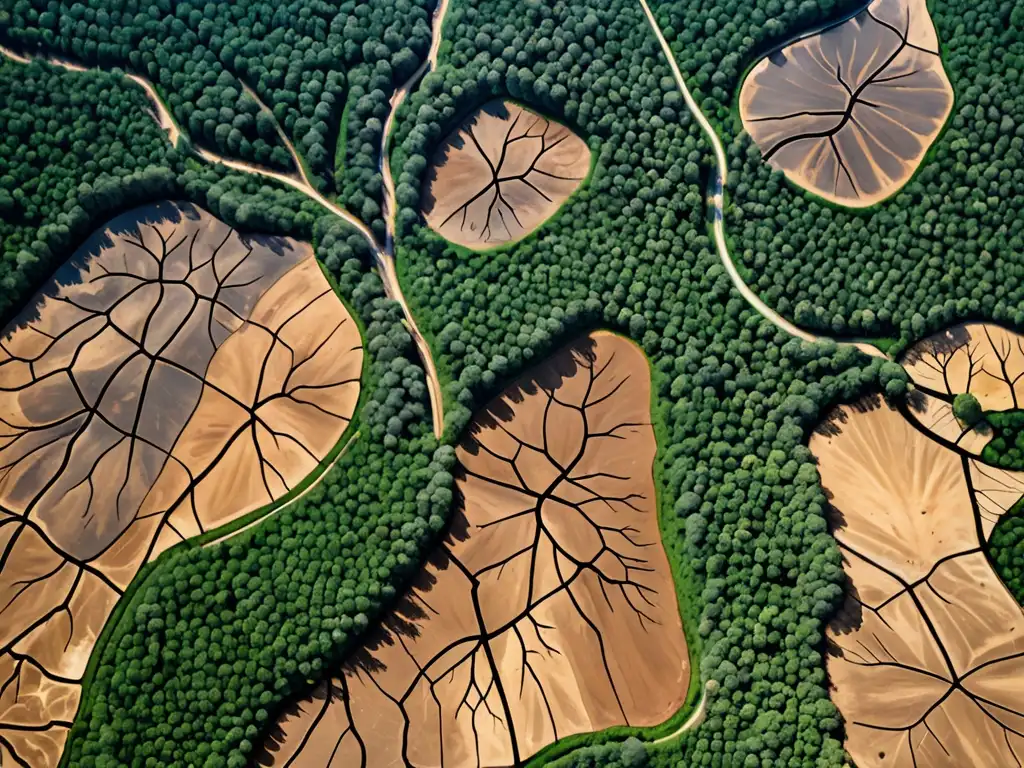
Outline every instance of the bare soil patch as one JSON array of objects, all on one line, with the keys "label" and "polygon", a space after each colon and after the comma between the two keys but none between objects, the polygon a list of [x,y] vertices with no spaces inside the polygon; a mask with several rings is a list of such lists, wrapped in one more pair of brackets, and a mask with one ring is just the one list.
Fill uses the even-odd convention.
[{"label": "bare soil patch", "polygon": [[842,551],[849,583],[846,607],[827,632],[831,648],[828,663],[834,700],[846,719],[847,749],[858,766],[912,766],[1019,765],[1024,755],[1024,613],[990,566],[982,548],[997,518],[1024,493],[1024,478],[983,465],[966,452],[937,443],[897,411],[879,402],[865,402],[859,407],[836,409],[830,429],[814,435],[809,446],[818,459],[822,482],[833,507],[834,534]]},{"label": "bare soil patch", "polygon": [[543,117],[510,101],[495,100],[478,109],[438,148],[429,177],[424,215],[428,224],[446,239],[471,248],[484,248],[524,238],[549,218],[578,187],[589,171],[590,151],[585,142],[566,127]]},{"label": "bare soil patch", "polygon": [[740,112],[744,127],[761,149],[765,160],[795,183],[828,200],[852,207],[867,207],[894,193],[911,177],[948,116],[953,104],[953,91],[942,67],[936,34],[924,0],[876,0],[859,15],[839,25],[798,41],[758,62],[744,82],[740,96]]},{"label": "bare soil patch", "polygon": [[357,400],[362,359],[359,331],[317,267],[309,246],[281,238],[244,237],[195,206],[161,203],[118,217],[81,247],[23,313],[4,330],[0,348],[0,594],[0,743],[12,765],[51,766],[57,764],[90,652],[112,608],[142,564],[167,547],[240,516],[284,494],[314,468],[344,432]]},{"label": "bare soil patch", "polygon": [[903,356],[902,362],[917,387],[937,398],[950,401],[957,393],[973,393],[985,411],[1000,411],[1024,407],[1024,337],[993,324],[981,323],[967,323],[951,328],[920,341]]},{"label": "bare soil patch", "polygon": [[651,725],[664,721],[684,703],[689,677],[688,657],[669,565],[660,543],[652,467],[656,446],[649,419],[650,383],[647,361],[635,344],[611,334],[598,333],[557,354],[513,386],[479,415],[458,452],[462,468],[458,486],[463,503],[451,531],[410,591],[365,647],[334,677],[281,718],[261,763],[278,766],[515,766],[558,738],[620,724]]},{"label": "bare soil patch", "polygon": [[978,400],[983,411],[1003,411],[1024,407],[1024,338],[1012,331],[988,323],[969,323],[956,326],[921,340],[904,354],[901,361],[919,391],[912,400],[910,412],[921,425],[938,436],[975,455],[980,455],[995,433],[988,425],[983,423],[973,428],[958,422],[951,409],[956,395],[969,392]]}]

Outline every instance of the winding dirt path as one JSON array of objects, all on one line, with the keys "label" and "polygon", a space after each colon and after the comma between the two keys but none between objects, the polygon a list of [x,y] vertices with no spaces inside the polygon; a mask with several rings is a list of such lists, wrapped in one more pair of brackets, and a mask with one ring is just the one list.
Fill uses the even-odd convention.
[{"label": "winding dirt path", "polygon": [[639,0],[651,28],[659,42],[670,67],[677,86],[691,112],[712,145],[716,159],[714,177],[709,191],[708,202],[712,208],[713,222],[713,233],[719,258],[736,288],[752,307],[765,318],[787,333],[803,340],[814,342],[822,339],[794,325],[769,307],[748,287],[736,268],[729,253],[724,231],[723,216],[724,193],[727,177],[727,160],[723,145],[710,123],[697,104],[687,86],[674,56],[646,0]]},{"label": "winding dirt path", "polygon": [[[280,138],[291,155],[297,169],[295,175],[277,172],[249,162],[227,158],[204,148],[193,147],[197,155],[208,162],[218,164],[243,173],[258,175],[286,185],[305,195],[358,231],[368,245],[382,280],[386,296],[400,304],[404,315],[404,323],[415,343],[426,370],[428,391],[431,403],[432,423],[435,436],[440,439],[444,426],[442,393],[436,367],[429,346],[419,329],[403,294],[394,264],[391,223],[388,229],[388,245],[386,249],[381,246],[367,225],[344,208],[329,200],[316,190],[310,181],[295,147],[275,119],[274,123]],[[153,116],[168,135],[171,144],[175,145],[182,132],[168,109],[150,82],[140,76],[124,72],[124,76],[143,88],[153,105]],[[34,58],[73,72],[85,72],[88,68],[58,57],[30,57],[19,54],[0,44],[0,53],[15,62],[27,64]],[[431,48],[431,56],[418,71],[421,75],[427,64],[435,62],[440,43],[438,37],[449,0],[442,0],[435,14],[433,29],[435,36]],[[385,211],[394,210],[394,183],[385,186]],[[246,90],[268,114],[273,114],[251,88],[244,86]],[[382,140],[382,155],[389,135],[386,131]],[[401,87],[407,91],[414,82],[412,78]],[[388,124],[393,122],[389,115]]]},{"label": "winding dirt path", "polygon": [[706,718],[707,712],[707,686],[702,688],[700,699],[694,711],[680,727],[671,733],[648,742],[652,745],[658,745],[668,743],[677,739],[685,733],[701,725]]},{"label": "winding dirt path", "polygon": [[[646,0],[639,0],[641,6],[670,66],[675,81],[691,113],[712,145],[716,159],[714,177],[709,190],[708,201],[713,217],[713,234],[718,255],[736,289],[759,314],[787,333],[802,340],[812,342],[824,341],[827,337],[820,337],[796,326],[768,306],[747,285],[738,271],[729,253],[724,230],[724,190],[728,173],[727,160],[723,145],[710,123],[697,104],[687,86],[674,56]],[[838,342],[842,344],[850,344],[862,352],[871,356],[888,359],[887,355],[871,344],[858,342]]]}]

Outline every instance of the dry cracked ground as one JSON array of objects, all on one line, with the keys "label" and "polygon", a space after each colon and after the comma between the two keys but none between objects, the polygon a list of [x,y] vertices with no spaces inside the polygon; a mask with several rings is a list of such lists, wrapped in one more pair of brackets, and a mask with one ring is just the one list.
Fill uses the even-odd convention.
[{"label": "dry cracked ground", "polygon": [[340,440],[357,402],[363,353],[359,331],[321,272],[309,246],[282,238],[244,237],[204,211],[188,204],[160,203],[118,217],[83,246],[3,334],[0,344],[0,764],[45,768],[56,764],[79,701],[80,681],[102,626],[139,567],[164,549],[264,506],[298,484]]},{"label": "dry cracked ground", "polygon": [[470,248],[481,249],[521,239],[543,224],[580,185],[588,172],[591,154],[585,142],[565,126],[547,119],[513,102],[497,100],[484,105],[470,116],[437,150],[429,176],[424,213],[428,225],[450,241]]},{"label": "dry cracked ground", "polygon": [[760,148],[765,160],[796,184],[830,201],[852,207],[867,207],[895,193],[909,180],[938,134],[953,106],[953,91],[941,63],[936,33],[924,0],[875,0],[863,12],[842,24],[800,40],[760,60],[742,85],[739,105],[744,128]]},{"label": "dry cracked ground", "polygon": [[689,678],[689,662],[669,565],[660,542],[652,468],[656,447],[649,419],[650,383],[647,361],[635,344],[613,334],[597,333],[560,352],[513,385],[478,416],[457,452],[462,468],[457,482],[461,501],[452,528],[406,596],[358,654],[338,673],[282,717],[260,763],[293,768],[407,766],[455,768],[517,765],[558,738],[620,724],[653,725],[668,719],[684,702]]},{"label": "dry cracked ground", "polygon": [[1024,495],[1024,474],[986,465],[968,448],[947,405],[958,392],[972,391],[989,410],[1015,407],[1024,359],[1020,338],[995,326],[971,323],[921,341],[904,359],[920,395],[929,399],[897,410],[877,400],[839,408],[811,439],[811,449],[818,459],[822,482],[831,501],[834,533],[843,555],[848,582],[848,602],[828,631],[831,652],[827,668],[834,688],[833,698],[846,720],[847,749],[859,767],[880,766],[953,768],[960,766],[1018,766],[1024,763],[1024,611],[998,578],[986,555],[986,544],[998,520]]},{"label": "dry cracked ground", "polygon": [[953,412],[953,400],[958,393],[969,393],[975,396],[984,411],[1001,411],[1021,409],[1024,405],[1024,337],[994,324],[980,323],[966,323],[936,334],[921,341],[904,356],[902,362],[912,377],[917,391],[912,401],[911,415],[925,427],[943,439],[974,455],[980,455],[984,447],[993,437],[992,431],[983,424],[975,428],[959,423]]}]

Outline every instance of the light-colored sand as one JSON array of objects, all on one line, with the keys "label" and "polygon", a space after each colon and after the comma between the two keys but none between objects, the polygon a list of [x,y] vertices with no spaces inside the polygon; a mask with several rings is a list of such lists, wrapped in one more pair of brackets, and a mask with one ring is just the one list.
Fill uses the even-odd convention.
[{"label": "light-colored sand", "polygon": [[993,430],[984,423],[973,429],[967,429],[957,421],[952,412],[952,403],[955,396],[962,393],[974,394],[984,411],[1001,411],[1024,407],[1024,337],[995,325],[983,323],[968,323],[956,326],[926,338],[916,344],[902,356],[901,362],[920,391],[912,400],[911,414],[927,429],[974,455],[980,455],[984,447],[993,437]]},{"label": "light-colored sand", "polygon": [[278,722],[280,732],[262,761],[277,766],[445,766],[503,766],[519,763],[561,737],[620,724],[652,725],[667,719],[685,700],[689,675],[688,656],[667,559],[660,545],[652,467],[656,445],[649,419],[650,385],[648,363],[636,345],[612,334],[597,333],[546,361],[481,413],[457,453],[466,473],[457,483],[465,501],[448,537],[385,625],[329,685],[334,698],[328,702],[326,684]]},{"label": "light-colored sand", "polygon": [[[299,483],[340,440],[357,402],[363,353],[357,327],[331,289],[307,245],[279,238],[243,237],[195,206],[161,203],[121,216],[88,241],[4,334],[0,346],[0,415],[9,427],[0,442],[0,504],[13,513],[0,519],[0,539],[6,564],[0,576],[0,665],[11,665],[13,700],[0,699],[0,732],[21,758],[40,768],[55,766],[78,695],[78,685],[96,640],[117,599],[144,562],[174,544],[236,518],[281,496]],[[75,697],[70,716],[42,709],[32,686],[64,692],[53,700],[55,709]],[[25,723],[24,697],[36,696],[36,721]],[[38,685],[25,677],[32,669],[44,678]],[[16,731],[26,724],[41,731]]]},{"label": "light-colored sand", "polygon": [[[817,433],[811,440],[824,487],[835,509],[835,535],[841,547],[850,584],[846,608],[828,629],[834,651],[827,662],[835,701],[846,721],[848,750],[858,766],[1016,766],[1024,757],[1024,687],[1024,612],[998,579],[981,550],[982,538],[991,533],[993,518],[1024,493],[1024,478],[993,470],[940,445],[908,423],[899,412],[877,402],[872,409],[839,408],[838,434]],[[980,508],[976,518],[971,495]]]},{"label": "light-colored sand", "polygon": [[950,397],[968,391],[976,397],[984,410],[1002,411],[1024,406],[1024,338],[1013,332],[992,324],[980,323],[969,323],[959,325],[920,341],[904,355],[901,361],[916,384]]},{"label": "light-colored sand", "polygon": [[773,167],[783,171],[791,181],[828,200],[852,207],[867,207],[895,193],[909,180],[944,124],[953,104],[953,92],[939,57],[936,34],[924,0],[875,0],[864,12],[838,26],[799,41],[760,60],[742,85],[739,104],[743,125]]},{"label": "light-colored sand", "polygon": [[470,248],[483,248],[517,240],[527,235],[549,218],[583,181],[589,169],[590,151],[585,142],[566,127],[536,114],[510,101],[493,101],[480,108],[442,144],[434,158],[434,166],[429,175],[424,214],[428,225],[447,239]]},{"label": "light-colored sand", "polygon": [[983,423],[972,428],[960,423],[954,414],[952,407],[952,398],[944,399],[919,391],[910,398],[910,414],[920,425],[939,438],[952,444],[975,456],[980,456],[986,444],[991,441],[994,433],[988,425]]}]

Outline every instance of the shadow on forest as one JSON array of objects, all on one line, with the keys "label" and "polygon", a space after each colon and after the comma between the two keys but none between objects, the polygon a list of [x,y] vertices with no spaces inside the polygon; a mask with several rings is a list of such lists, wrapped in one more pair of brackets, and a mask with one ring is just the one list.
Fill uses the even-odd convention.
[{"label": "shadow on forest", "polygon": [[903,365],[911,365],[919,362],[927,355],[937,356],[942,355],[948,356],[970,343],[970,335],[966,325],[961,323],[948,328],[911,346],[903,355]]},{"label": "shadow on forest", "polygon": [[[485,113],[502,121],[508,121],[510,114],[503,98],[494,99],[471,111],[466,119],[460,121],[446,137],[438,144],[430,162],[430,166],[423,179],[420,207],[424,216],[430,215],[438,201],[431,191],[438,176],[438,169],[446,167],[451,151],[465,148],[467,140],[462,132],[472,130]],[[481,190],[486,186],[490,179],[484,179],[479,182]]]}]

